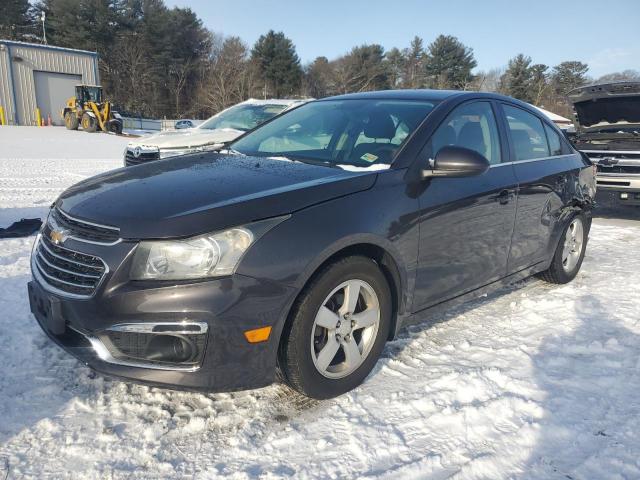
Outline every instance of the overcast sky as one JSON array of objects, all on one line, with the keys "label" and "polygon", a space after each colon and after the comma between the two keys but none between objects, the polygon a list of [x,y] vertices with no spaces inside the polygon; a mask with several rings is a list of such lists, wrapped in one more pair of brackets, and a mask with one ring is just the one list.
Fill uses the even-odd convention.
[{"label": "overcast sky", "polygon": [[640,0],[481,0],[268,0],[166,0],[168,5],[191,7],[211,30],[220,33],[239,36],[251,45],[264,33],[270,29],[284,32],[295,44],[302,62],[306,63],[321,55],[331,59],[347,52],[351,47],[365,43],[379,43],[386,48],[407,47],[414,35],[420,35],[428,43],[441,33],[454,35],[473,49],[481,70],[505,66],[509,58],[521,52],[531,56],[534,62],[552,66],[564,60],[580,60],[588,63],[592,77],[626,69],[640,69]]}]

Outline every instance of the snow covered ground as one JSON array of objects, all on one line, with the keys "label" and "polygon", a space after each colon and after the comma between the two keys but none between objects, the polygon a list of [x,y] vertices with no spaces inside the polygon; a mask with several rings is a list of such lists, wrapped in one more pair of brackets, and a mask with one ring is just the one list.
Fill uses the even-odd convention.
[{"label": "snow covered ground", "polygon": [[[572,284],[557,287],[533,279],[410,328],[387,347],[380,362],[364,385],[339,399],[320,402],[304,399],[282,386],[231,394],[182,393],[127,384],[99,377],[47,340],[30,314],[26,295],[31,239],[0,240],[0,480],[21,478],[154,479],[264,478],[541,479],[640,479],[640,219],[617,219],[610,215],[595,220],[582,272]],[[60,190],[89,175],[120,166],[126,138],[69,131],[59,128],[4,127],[0,129],[0,226],[24,216],[43,215]]]}]

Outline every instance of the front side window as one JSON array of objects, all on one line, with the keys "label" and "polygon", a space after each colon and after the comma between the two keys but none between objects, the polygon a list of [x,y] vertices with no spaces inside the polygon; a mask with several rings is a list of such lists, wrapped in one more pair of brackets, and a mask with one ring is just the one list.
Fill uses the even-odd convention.
[{"label": "front side window", "polygon": [[282,112],[286,107],[286,105],[260,105],[245,104],[235,106],[223,111],[207,120],[197,128],[210,130],[228,128],[243,131],[247,131],[254,128],[272,118]]},{"label": "front side window", "polygon": [[496,120],[490,102],[474,102],[469,104],[465,104],[457,108],[449,115],[432,136],[431,141],[431,153],[434,158],[443,146],[458,146],[473,150],[479,153],[489,160],[490,164],[497,164],[501,162],[500,144]]},{"label": "front side window", "polygon": [[550,156],[549,148],[542,121],[534,115],[527,112],[525,110],[507,105],[503,105],[504,111],[506,116],[515,155],[515,161],[529,160],[548,157]]},{"label": "front side window", "polygon": [[404,142],[434,108],[435,102],[427,101],[351,99],[349,100],[327,100],[308,103],[285,114],[235,142],[231,146],[233,150],[247,155],[262,156],[283,156],[301,160],[318,161],[324,163],[353,165],[365,167],[375,164],[390,164]]}]

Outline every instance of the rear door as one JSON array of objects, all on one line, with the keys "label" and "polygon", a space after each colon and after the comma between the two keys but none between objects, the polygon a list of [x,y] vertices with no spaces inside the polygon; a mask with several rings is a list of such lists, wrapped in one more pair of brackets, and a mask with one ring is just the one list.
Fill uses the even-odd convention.
[{"label": "rear door", "polygon": [[513,230],[516,207],[515,194],[517,184],[512,166],[508,161],[508,151],[502,141],[504,136],[496,119],[496,105],[490,100],[477,100],[460,105],[451,112],[435,132],[426,147],[427,158],[433,158],[440,148],[447,145],[455,145],[472,149],[480,153],[490,161],[492,167],[484,174],[476,177],[458,178],[433,178],[424,184],[424,190],[420,194],[420,241],[414,300],[414,309],[418,310],[470,291],[499,279],[506,275],[509,248]]},{"label": "rear door", "polygon": [[574,162],[559,134],[541,118],[526,110],[515,105],[504,102],[501,106],[505,128],[508,133],[510,147],[509,153],[518,183],[517,208],[516,219],[508,265],[508,273],[514,273],[548,259],[550,247],[550,240],[565,200],[563,198],[569,178],[568,170]]}]

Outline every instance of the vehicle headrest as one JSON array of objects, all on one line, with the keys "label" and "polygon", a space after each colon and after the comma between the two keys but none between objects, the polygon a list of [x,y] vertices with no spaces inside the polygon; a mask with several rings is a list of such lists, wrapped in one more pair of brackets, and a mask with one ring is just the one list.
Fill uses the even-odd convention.
[{"label": "vehicle headrest", "polygon": [[533,152],[533,148],[529,134],[524,130],[511,130],[511,133],[514,144],[514,148],[516,155],[517,160],[523,160],[528,159]]},{"label": "vehicle headrest", "polygon": [[372,110],[369,114],[369,119],[364,128],[364,135],[370,138],[377,138],[392,139],[395,135],[396,131],[396,127],[389,113],[379,110]]},{"label": "vehicle headrest", "polygon": [[484,155],[486,150],[486,147],[481,126],[479,122],[467,122],[461,129],[457,140],[459,145],[480,152]]}]

